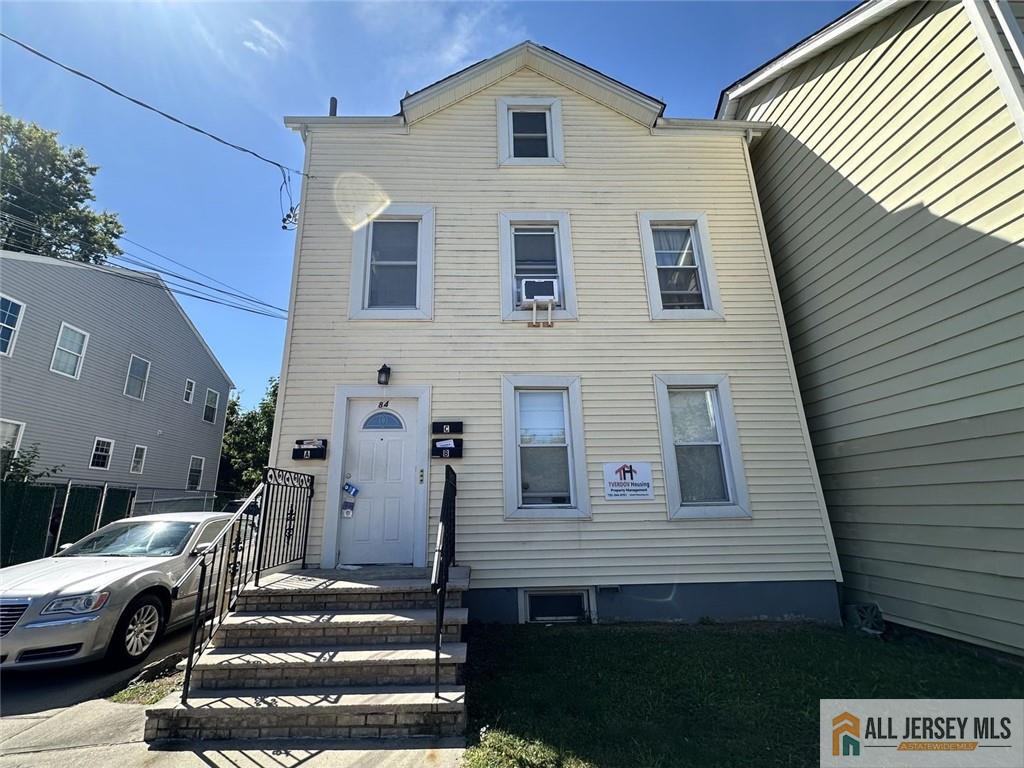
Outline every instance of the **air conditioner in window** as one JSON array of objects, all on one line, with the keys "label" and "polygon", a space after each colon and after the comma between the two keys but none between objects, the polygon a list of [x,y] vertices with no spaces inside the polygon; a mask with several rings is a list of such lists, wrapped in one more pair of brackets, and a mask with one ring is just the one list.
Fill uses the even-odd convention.
[{"label": "air conditioner in window", "polygon": [[551,278],[522,278],[520,287],[521,305],[527,308],[541,306],[552,306],[558,303],[559,296],[557,279]]}]

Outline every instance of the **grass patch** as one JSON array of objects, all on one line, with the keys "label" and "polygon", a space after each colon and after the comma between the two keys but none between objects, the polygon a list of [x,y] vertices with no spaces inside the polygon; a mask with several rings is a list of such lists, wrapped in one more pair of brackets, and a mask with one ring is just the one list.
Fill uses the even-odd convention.
[{"label": "grass patch", "polygon": [[155,704],[177,688],[181,688],[184,678],[184,673],[175,671],[172,674],[149,681],[140,681],[132,684],[110,696],[109,700],[116,703],[133,704],[143,704],[148,705]]},{"label": "grass patch", "polygon": [[467,768],[662,768],[673,766],[810,766],[818,764],[818,715],[820,698],[1018,698],[1024,696],[1024,670],[914,636],[886,642],[819,625],[754,623],[725,625],[493,626],[470,628],[466,675],[470,743],[464,763]]}]

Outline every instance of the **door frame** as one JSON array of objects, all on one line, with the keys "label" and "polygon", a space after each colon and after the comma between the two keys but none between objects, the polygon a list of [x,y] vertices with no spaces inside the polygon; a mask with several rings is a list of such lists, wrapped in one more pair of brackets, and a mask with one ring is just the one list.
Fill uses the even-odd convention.
[{"label": "door frame", "polygon": [[429,429],[431,385],[386,386],[380,385],[358,386],[339,384],[336,388],[332,432],[333,449],[330,454],[320,567],[333,568],[339,564],[338,559],[343,476],[345,460],[349,414],[349,400],[354,399],[367,399],[388,400],[397,398],[416,399],[418,403],[417,422],[414,428],[417,436],[414,473],[424,471],[424,482],[415,481],[413,566],[425,568],[427,560],[427,540],[430,478]]}]

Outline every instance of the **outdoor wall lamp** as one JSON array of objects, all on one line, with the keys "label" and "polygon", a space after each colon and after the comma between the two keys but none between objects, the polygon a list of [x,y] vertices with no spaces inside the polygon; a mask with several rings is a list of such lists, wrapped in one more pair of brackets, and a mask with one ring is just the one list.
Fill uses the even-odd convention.
[{"label": "outdoor wall lamp", "polygon": [[388,385],[391,373],[391,369],[385,362],[377,372],[377,383],[380,385]]}]

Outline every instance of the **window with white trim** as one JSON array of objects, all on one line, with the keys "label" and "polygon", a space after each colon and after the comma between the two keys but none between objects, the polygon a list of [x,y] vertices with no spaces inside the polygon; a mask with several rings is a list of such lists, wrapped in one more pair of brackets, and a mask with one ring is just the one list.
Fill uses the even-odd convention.
[{"label": "window with white trim", "polygon": [[75,379],[79,378],[89,339],[89,333],[63,322],[60,327],[51,362],[50,371]]},{"label": "window with white trim", "polygon": [[497,110],[499,165],[564,165],[564,149],[560,99],[551,97],[522,97],[502,97],[497,99]]},{"label": "window with white trim", "polygon": [[8,462],[18,453],[24,430],[25,423],[6,419],[0,419],[0,470],[6,471]]},{"label": "window with white trim", "polygon": [[366,224],[354,231],[352,274],[350,290],[350,317],[354,319],[395,319],[428,320],[432,318],[433,294],[434,215],[432,206],[417,204],[390,204]]},{"label": "window with white trim", "polygon": [[183,398],[183,402],[190,404],[193,402],[195,387],[195,381],[190,379],[186,379],[185,382]]},{"label": "window with white trim", "polygon": [[509,375],[503,377],[504,445],[504,466],[506,518],[561,518],[590,516],[590,506],[582,428],[581,390],[579,376]]},{"label": "window with white trim", "polygon": [[129,472],[133,474],[143,474],[145,462],[148,449],[147,446],[141,445],[135,445]]},{"label": "window with white trim", "polygon": [[215,390],[208,388],[206,392],[203,420],[210,423],[216,423],[219,405],[220,394]]},{"label": "window with white trim", "polygon": [[0,355],[9,356],[13,353],[19,326],[24,313],[25,305],[5,295],[0,295]]},{"label": "window with white trim", "polygon": [[109,470],[112,458],[115,441],[96,436],[90,460],[89,467],[93,469]]},{"label": "window with white trim", "polygon": [[[501,311],[503,320],[530,320],[533,316],[532,309],[522,307],[522,280],[527,279],[554,279],[558,287],[558,299],[552,314],[553,320],[577,319],[577,311],[570,225],[568,212],[522,211],[504,211],[499,216],[499,244],[501,268]],[[542,312],[546,320],[547,309]]]},{"label": "window with white trim", "polygon": [[150,362],[133,354],[131,354],[123,394],[134,399],[144,400],[150,369]]},{"label": "window with white trim", "polygon": [[728,379],[723,374],[656,374],[655,383],[661,428],[665,480],[670,518],[750,517],[750,509]]},{"label": "window with white trim", "polygon": [[706,215],[699,212],[643,212],[639,214],[640,236],[652,319],[722,319],[721,306],[713,263]]},{"label": "window with white trim", "polygon": [[191,456],[188,471],[186,485],[186,490],[192,491],[199,490],[202,480],[205,462],[205,458],[200,456]]}]

